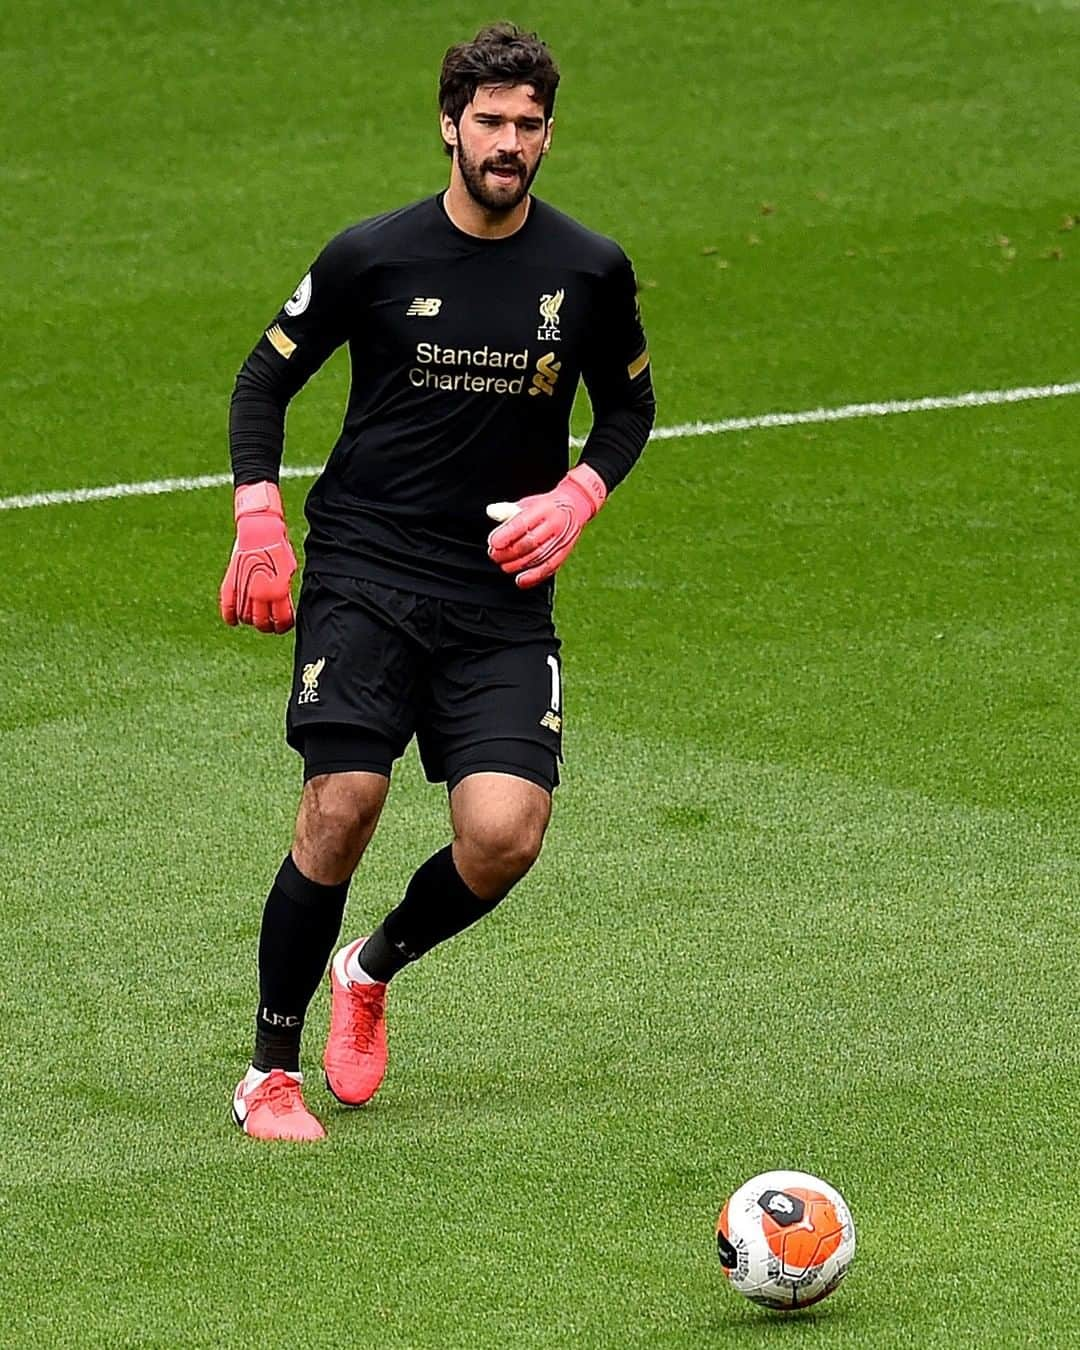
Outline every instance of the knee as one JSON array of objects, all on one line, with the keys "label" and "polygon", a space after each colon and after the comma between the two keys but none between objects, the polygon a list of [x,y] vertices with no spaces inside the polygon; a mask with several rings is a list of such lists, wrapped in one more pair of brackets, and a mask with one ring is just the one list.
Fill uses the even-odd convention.
[{"label": "knee", "polygon": [[525,875],[535,862],[541,850],[546,823],[528,819],[491,819],[473,823],[458,837],[459,847],[466,852],[473,864],[511,884]]},{"label": "knee", "polygon": [[[330,774],[311,778],[305,785],[297,820],[293,849],[294,860],[303,873],[314,880],[329,884],[345,880],[352,874],[374,830],[385,795],[385,786],[354,781],[360,775]],[[363,779],[376,776],[364,774]]]},{"label": "knee", "polygon": [[330,774],[311,779],[305,784],[300,814],[309,828],[315,830],[324,838],[343,839],[355,834],[361,834],[374,823],[380,805],[367,794],[346,781],[347,775]]}]

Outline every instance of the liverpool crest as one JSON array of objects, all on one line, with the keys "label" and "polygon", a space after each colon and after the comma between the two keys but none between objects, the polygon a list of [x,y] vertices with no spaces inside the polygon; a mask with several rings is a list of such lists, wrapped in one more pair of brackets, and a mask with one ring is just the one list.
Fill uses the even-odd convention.
[{"label": "liverpool crest", "polygon": [[298,704],[303,705],[319,702],[318,685],[319,677],[326,663],[324,656],[317,661],[303,665],[302,673],[302,688],[297,697]]},{"label": "liverpool crest", "polygon": [[559,341],[560,309],[564,299],[564,291],[561,287],[557,292],[541,295],[539,303],[539,310],[542,322],[537,332],[537,339],[543,341]]}]

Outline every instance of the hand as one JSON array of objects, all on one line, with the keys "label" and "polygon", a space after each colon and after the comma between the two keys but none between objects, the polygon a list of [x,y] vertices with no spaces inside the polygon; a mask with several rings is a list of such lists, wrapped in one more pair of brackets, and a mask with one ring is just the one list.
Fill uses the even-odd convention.
[{"label": "hand", "polygon": [[238,487],[233,498],[237,532],[235,545],[220,591],[220,612],[228,625],[249,624],[262,632],[285,633],[293,627],[294,617],[290,586],[297,564],[288,536],[279,489],[276,484],[267,481]]},{"label": "hand", "polygon": [[607,488],[600,476],[589,465],[577,464],[550,492],[528,496],[515,503],[505,502],[489,504],[486,512],[491,519],[502,522],[488,537],[488,554],[505,573],[515,576],[518,588],[529,588],[549,579],[568,557],[587,522],[596,514],[606,498]]}]

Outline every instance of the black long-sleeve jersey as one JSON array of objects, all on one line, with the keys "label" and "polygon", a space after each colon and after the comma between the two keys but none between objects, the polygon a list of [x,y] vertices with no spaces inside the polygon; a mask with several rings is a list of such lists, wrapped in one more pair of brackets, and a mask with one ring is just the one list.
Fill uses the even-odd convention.
[{"label": "black long-sleeve jersey", "polygon": [[287,404],[337,347],[349,342],[353,377],[341,434],[307,501],[307,566],[314,571],[365,577],[427,594],[491,604],[550,605],[551,585],[522,593],[486,556],[487,504],[548,490],[567,472],[570,415],[579,378],[583,376],[593,409],[593,424],[581,457],[612,488],[628,473],[647,441],[656,409],[631,263],[617,245],[533,197],[524,226],[507,238],[482,240],[455,228],[438,195],[350,227],[328,244],[242,366],[230,409],[230,445],[236,485],[279,477]]}]

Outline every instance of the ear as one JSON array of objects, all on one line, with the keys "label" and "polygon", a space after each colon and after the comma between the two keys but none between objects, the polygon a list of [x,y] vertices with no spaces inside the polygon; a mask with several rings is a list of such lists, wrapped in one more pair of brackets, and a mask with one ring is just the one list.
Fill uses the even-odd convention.
[{"label": "ear", "polygon": [[545,155],[549,152],[551,145],[554,127],[554,117],[547,124],[546,131],[541,153]]},{"label": "ear", "polygon": [[446,144],[457,147],[458,142],[458,130],[457,126],[447,113],[440,113],[440,128],[443,140]]}]

